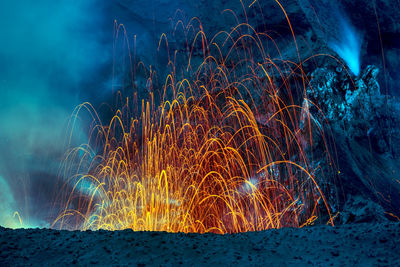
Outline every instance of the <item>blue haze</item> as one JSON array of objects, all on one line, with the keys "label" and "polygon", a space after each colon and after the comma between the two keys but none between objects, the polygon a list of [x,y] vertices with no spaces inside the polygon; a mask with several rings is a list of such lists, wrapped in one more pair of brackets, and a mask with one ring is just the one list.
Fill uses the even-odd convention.
[{"label": "blue haze", "polygon": [[[95,1],[44,0],[28,1],[0,1],[0,211],[0,224],[11,227],[26,226],[46,226],[45,218],[50,214],[43,214],[51,203],[44,203],[53,189],[59,165],[65,151],[64,139],[68,120],[75,106],[86,99],[89,90],[96,92],[96,86],[83,88],[82,85],[98,78],[97,70],[109,63],[111,51],[108,44],[112,42],[112,20],[106,22],[102,16],[103,8]],[[85,143],[85,132],[79,129],[75,135],[74,144]],[[23,221],[22,226],[13,215],[15,211],[19,212]],[[105,33],[103,25],[110,25]]]}]

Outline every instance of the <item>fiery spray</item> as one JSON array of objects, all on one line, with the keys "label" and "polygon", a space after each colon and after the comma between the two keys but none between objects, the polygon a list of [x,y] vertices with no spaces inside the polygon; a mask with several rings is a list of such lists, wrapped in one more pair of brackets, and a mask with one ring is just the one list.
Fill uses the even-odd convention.
[{"label": "fiery spray", "polygon": [[[318,166],[312,166],[309,148],[312,144],[312,131],[323,131],[308,113],[309,103],[305,94],[307,80],[299,64],[269,57],[263,46],[266,40],[273,42],[268,34],[258,33],[247,23],[240,24],[230,32],[220,32],[209,41],[206,36],[200,23],[194,18],[186,28],[180,23],[186,36],[192,36],[192,42],[182,56],[188,65],[181,69],[177,65],[177,52],[167,66],[170,71],[159,93],[153,89],[154,74],[150,72],[147,84],[150,97],[138,103],[134,96],[126,98],[108,125],[103,125],[93,107],[88,102],[76,107],[73,118],[83,109],[89,110],[95,122],[88,144],[71,150],[66,157],[62,175],[70,177],[66,184],[74,184],[73,191],[61,196],[65,209],[55,221],[53,227],[67,228],[116,230],[130,228],[135,231],[204,232],[226,233],[252,231],[291,226],[298,227],[315,222],[321,207],[330,214],[330,208],[319,185],[324,178],[316,175]],[[96,154],[91,147],[101,147],[102,151]],[[159,41],[169,44],[164,34]],[[117,34],[124,27],[116,26]],[[299,98],[306,100],[299,105]],[[132,74],[136,71],[134,63]]]}]

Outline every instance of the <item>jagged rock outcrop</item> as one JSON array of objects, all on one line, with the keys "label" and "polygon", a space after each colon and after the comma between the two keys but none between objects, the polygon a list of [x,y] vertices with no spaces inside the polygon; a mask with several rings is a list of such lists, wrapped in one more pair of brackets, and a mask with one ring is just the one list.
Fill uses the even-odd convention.
[{"label": "jagged rock outcrop", "polygon": [[396,174],[400,171],[398,167],[400,162],[398,151],[400,147],[400,103],[393,97],[381,94],[377,76],[379,71],[377,67],[369,65],[365,68],[358,78],[353,78],[339,68],[334,69],[322,68],[315,70],[311,75],[310,85],[307,91],[308,97],[315,105],[309,108],[313,117],[330,129],[334,137],[335,149],[331,152],[336,154],[338,166],[339,178],[337,188],[339,192],[340,205],[344,215],[343,222],[349,221],[349,214],[366,214],[365,206],[374,206],[375,208],[368,209],[377,218],[383,215],[380,209],[376,207],[377,203],[384,209],[387,217],[393,217],[390,213],[398,214],[400,210],[400,184]]}]

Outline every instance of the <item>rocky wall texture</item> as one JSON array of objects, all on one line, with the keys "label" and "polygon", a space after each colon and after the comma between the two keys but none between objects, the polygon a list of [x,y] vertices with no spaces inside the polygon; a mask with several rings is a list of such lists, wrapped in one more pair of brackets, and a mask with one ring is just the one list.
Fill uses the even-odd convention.
[{"label": "rocky wall texture", "polygon": [[[355,214],[372,205],[377,218],[381,218],[389,213],[399,214],[400,186],[397,176],[399,163],[400,133],[400,121],[399,116],[400,104],[394,97],[381,94],[377,76],[379,71],[377,67],[369,65],[362,71],[361,75],[353,80],[348,75],[344,75],[342,69],[333,69],[321,68],[314,71],[311,75],[310,85],[307,92],[310,102],[316,104],[309,109],[313,117],[331,131],[335,141],[335,151],[338,161],[339,185],[340,196],[343,207],[345,221],[352,217],[346,213]],[[356,216],[358,221],[366,219],[368,212],[364,212],[365,216]],[[358,196],[356,201],[353,196]],[[383,207],[378,209],[377,205]]]}]

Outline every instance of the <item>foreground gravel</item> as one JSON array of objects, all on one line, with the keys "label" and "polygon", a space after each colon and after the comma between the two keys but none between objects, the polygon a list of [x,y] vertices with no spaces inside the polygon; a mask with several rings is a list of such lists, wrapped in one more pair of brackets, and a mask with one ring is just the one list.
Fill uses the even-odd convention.
[{"label": "foreground gravel", "polygon": [[21,229],[13,230],[0,227],[0,266],[57,266],[75,265],[79,266],[94,265],[141,266],[151,265],[162,266],[191,265],[200,265],[283,266],[400,266],[400,223],[385,223],[383,224],[356,224],[333,227],[325,226],[317,226],[299,229],[287,228],[283,229],[227,235],[205,234],[176,234],[161,232],[135,232],[128,230],[111,232],[107,231],[61,231],[46,229]]}]

